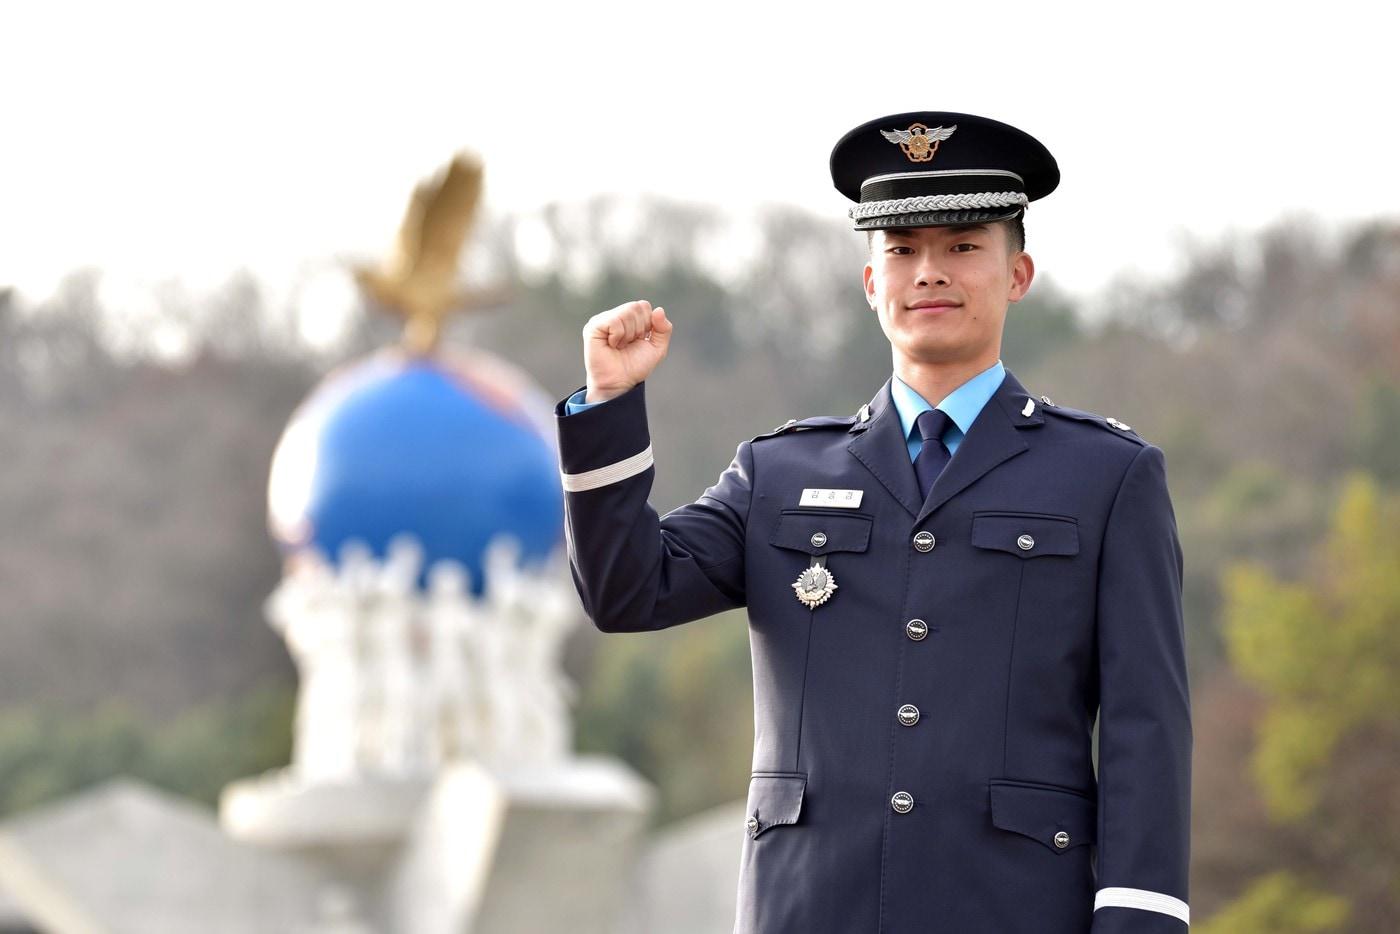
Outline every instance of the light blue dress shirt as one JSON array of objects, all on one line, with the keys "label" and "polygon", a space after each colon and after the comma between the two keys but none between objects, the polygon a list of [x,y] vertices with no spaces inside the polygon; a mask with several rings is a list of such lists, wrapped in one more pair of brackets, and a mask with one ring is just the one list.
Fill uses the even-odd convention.
[{"label": "light blue dress shirt", "polygon": [[891,392],[905,435],[911,462],[916,458],[923,442],[916,425],[917,416],[924,411],[936,408],[945,412],[955,424],[944,433],[943,442],[953,456],[964,435],[1003,380],[1005,370],[999,358],[995,363],[957,387],[934,407],[895,374],[891,382]]},{"label": "light blue dress shirt", "polygon": [[[1004,367],[999,358],[994,364],[966,381],[950,393],[936,406],[932,405],[896,375],[891,379],[891,393],[906,438],[911,464],[924,443],[917,430],[916,419],[923,411],[937,408],[947,413],[955,425],[946,432],[943,440],[951,455],[955,453],[964,435],[1004,378]],[[586,390],[580,390],[565,401],[566,414],[571,415],[605,402],[588,403],[584,401]]]},{"label": "light blue dress shirt", "polygon": [[592,403],[585,402],[586,388],[578,391],[566,400],[565,406],[567,415],[572,415],[603,403],[608,400]]}]

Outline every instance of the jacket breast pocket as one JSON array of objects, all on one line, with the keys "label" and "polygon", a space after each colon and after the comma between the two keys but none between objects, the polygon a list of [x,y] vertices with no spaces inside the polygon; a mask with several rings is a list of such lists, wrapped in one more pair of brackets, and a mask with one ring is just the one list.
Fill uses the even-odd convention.
[{"label": "jacket breast pocket", "polygon": [[1026,559],[1048,556],[1072,556],[1080,552],[1077,519],[1046,514],[1002,511],[981,511],[973,513],[971,543],[974,547],[998,550]]},{"label": "jacket breast pocket", "polygon": [[[796,592],[798,599],[780,601],[785,616],[794,612],[808,612],[825,605],[838,588],[858,582],[861,574],[851,576],[844,573],[862,560],[857,557],[868,550],[873,522],[873,515],[810,507],[782,510],[769,538],[770,544],[785,550],[767,555],[763,573],[767,579],[790,583],[791,589],[783,588],[787,594]],[[848,597],[836,601],[836,615],[843,615],[843,609],[854,610],[853,600]]]},{"label": "jacket breast pocket", "polygon": [[838,552],[863,552],[868,549],[873,519],[871,514],[842,512],[832,509],[794,508],[782,510],[769,540],[770,544],[815,556]]}]

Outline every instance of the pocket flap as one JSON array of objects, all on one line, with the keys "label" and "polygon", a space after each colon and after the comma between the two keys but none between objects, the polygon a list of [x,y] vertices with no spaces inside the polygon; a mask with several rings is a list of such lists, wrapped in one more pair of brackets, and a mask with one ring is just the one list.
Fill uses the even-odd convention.
[{"label": "pocket flap", "polygon": [[1008,780],[992,780],[989,784],[992,822],[996,827],[1025,835],[1038,841],[1054,852],[1064,852],[1074,847],[1096,841],[1097,803],[1093,798],[1070,789]]},{"label": "pocket flap", "polygon": [[747,828],[750,836],[757,837],[773,826],[794,824],[798,821],[805,789],[806,773],[754,773],[751,778],[746,811]]},{"label": "pocket flap", "polygon": [[1024,513],[996,512],[981,512],[973,514],[971,543],[976,547],[997,549],[1028,558],[1044,555],[1073,555],[1079,552],[1077,521],[1073,518]]},{"label": "pocket flap", "polygon": [[769,542],[779,547],[799,550],[814,556],[841,551],[864,552],[868,547],[873,516],[840,512],[830,509],[783,510]]}]

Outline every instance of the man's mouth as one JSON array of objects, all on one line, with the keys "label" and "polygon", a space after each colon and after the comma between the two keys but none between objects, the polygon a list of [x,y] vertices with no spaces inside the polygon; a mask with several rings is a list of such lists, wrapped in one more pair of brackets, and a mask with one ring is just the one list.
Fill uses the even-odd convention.
[{"label": "man's mouth", "polygon": [[933,314],[945,312],[960,305],[950,299],[921,299],[906,306],[910,310]]}]

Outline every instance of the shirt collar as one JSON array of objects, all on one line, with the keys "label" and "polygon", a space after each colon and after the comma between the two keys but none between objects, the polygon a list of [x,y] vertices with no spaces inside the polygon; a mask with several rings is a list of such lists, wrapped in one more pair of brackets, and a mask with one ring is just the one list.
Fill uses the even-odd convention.
[{"label": "shirt collar", "polygon": [[895,374],[891,383],[891,394],[901,422],[906,440],[916,428],[916,419],[923,411],[936,408],[945,412],[965,435],[974,420],[1002,382],[1005,370],[999,358],[994,364],[969,379],[950,393],[934,407]]}]

